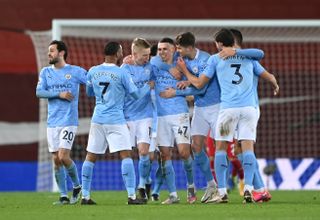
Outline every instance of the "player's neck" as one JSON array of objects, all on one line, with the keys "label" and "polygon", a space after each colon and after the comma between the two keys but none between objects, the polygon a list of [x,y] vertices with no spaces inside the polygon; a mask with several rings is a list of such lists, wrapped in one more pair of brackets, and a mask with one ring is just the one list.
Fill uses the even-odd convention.
[{"label": "player's neck", "polygon": [[65,61],[61,61],[59,62],[54,64],[54,68],[56,69],[60,69],[64,67],[66,64],[66,62]]},{"label": "player's neck", "polygon": [[192,60],[195,59],[196,56],[198,51],[196,48],[193,48],[193,49],[188,57],[190,57],[188,58]]},{"label": "player's neck", "polygon": [[113,64],[117,65],[117,61],[118,61],[117,57],[111,56],[107,56],[106,55],[105,60],[104,62],[109,64]]}]

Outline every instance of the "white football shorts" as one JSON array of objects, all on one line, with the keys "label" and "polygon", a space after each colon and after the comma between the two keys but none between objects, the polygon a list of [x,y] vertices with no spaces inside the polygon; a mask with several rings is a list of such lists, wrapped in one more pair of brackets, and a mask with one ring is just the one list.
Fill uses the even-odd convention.
[{"label": "white football shorts", "polygon": [[56,152],[60,149],[59,148],[67,149],[71,150],[76,134],[77,130],[77,126],[67,126],[65,127],[61,127],[47,128],[47,136],[49,152]]},{"label": "white football shorts", "polygon": [[191,136],[198,135],[207,136],[210,129],[210,137],[214,139],[215,139],[215,135],[216,125],[219,113],[220,107],[219,103],[211,106],[203,107],[199,107],[195,106],[194,108],[193,117],[191,123]]},{"label": "white football shorts", "polygon": [[131,147],[136,147],[137,144],[141,143],[145,143],[150,144],[151,136],[151,130],[152,122],[152,118],[147,118],[145,119],[138,120],[132,121],[128,121],[127,124],[129,128],[130,136]]},{"label": "white football shorts", "polygon": [[158,146],[169,147],[173,147],[174,145],[174,141],[176,141],[176,144],[184,144],[182,143],[190,144],[190,122],[189,113],[181,113],[183,114],[171,115],[170,115],[158,117],[157,139],[157,144]]},{"label": "white football shorts", "polygon": [[130,142],[130,137],[129,130],[126,124],[113,125],[107,124],[101,124],[91,123],[88,142],[87,151],[96,154],[104,154],[109,146],[110,153],[118,152],[125,150],[132,150]]},{"label": "white football shorts", "polygon": [[258,119],[257,111],[255,107],[248,106],[250,107],[243,107],[223,109],[220,110],[215,133],[216,133],[216,140],[223,141],[227,141],[231,142],[235,136],[236,128],[238,129],[237,134],[238,132],[238,140],[251,140],[256,141],[256,131]]}]

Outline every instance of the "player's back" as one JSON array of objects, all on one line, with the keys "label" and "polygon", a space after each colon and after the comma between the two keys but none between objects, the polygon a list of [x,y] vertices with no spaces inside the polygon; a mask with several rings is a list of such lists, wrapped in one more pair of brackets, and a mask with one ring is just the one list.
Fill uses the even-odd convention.
[{"label": "player's back", "polygon": [[123,110],[126,91],[124,83],[124,78],[127,77],[130,79],[130,76],[126,76],[126,72],[122,69],[114,64],[109,64],[103,63],[103,64],[93,67],[89,70],[88,75],[88,82],[92,85],[96,100],[96,104],[93,115],[92,122],[96,123],[107,124],[121,124],[125,123],[124,115]]},{"label": "player's back", "polygon": [[263,68],[258,66],[254,61],[243,56],[232,56],[224,60],[215,55],[217,61],[216,72],[218,80],[221,90],[221,108],[243,107],[248,106],[256,106],[256,100],[254,92],[255,87],[254,84],[254,75],[260,75],[264,70]]}]

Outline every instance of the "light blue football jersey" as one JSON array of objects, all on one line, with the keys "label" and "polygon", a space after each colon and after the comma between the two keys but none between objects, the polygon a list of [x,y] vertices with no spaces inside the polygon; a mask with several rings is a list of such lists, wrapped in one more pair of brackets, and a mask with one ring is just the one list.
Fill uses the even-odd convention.
[{"label": "light blue football jersey", "polygon": [[[79,88],[79,84],[86,84],[86,75],[87,71],[81,67],[67,64],[62,68],[57,70],[52,64],[52,66],[44,67],[41,71],[39,77],[39,81],[36,88],[37,96],[41,98],[48,98],[48,117],[47,119],[48,127],[55,127],[74,126],[78,126],[78,110]],[[59,98],[59,93],[66,91],[71,92],[74,97],[73,101],[69,101]]]},{"label": "light blue football jersey", "polygon": [[217,53],[209,58],[208,62],[208,66],[204,72],[207,77],[211,78],[216,74],[221,90],[221,102],[220,109],[230,108],[250,106],[256,106],[256,90],[254,83],[254,75],[258,76],[265,71],[263,67],[257,62],[251,59],[241,56],[236,55],[228,58],[225,60],[221,59]]},{"label": "light blue football jersey", "polygon": [[[216,77],[212,77],[214,78],[211,78],[207,86],[206,90],[204,94],[196,95],[194,95],[195,102],[195,106],[202,107],[204,107],[220,103],[220,88],[217,81]],[[210,56],[209,54],[203,51],[199,50],[198,50],[195,58],[194,59],[184,58],[184,60],[189,71],[189,72],[198,77],[199,77],[200,72],[201,74],[205,69],[207,65],[207,62]]]},{"label": "light blue football jersey", "polygon": [[[129,94],[126,95],[125,99],[124,112],[126,120],[129,121],[139,120],[147,118],[152,118],[153,116],[153,110],[151,98],[150,93],[147,93],[145,96],[138,100],[134,98]],[[151,78],[151,74],[155,71],[156,68],[149,63],[148,63],[144,65],[131,65],[125,64],[120,67],[123,68],[127,70],[127,71],[131,76],[134,83],[138,88],[142,88],[146,83],[150,82]]]},{"label": "light blue football jersey", "polygon": [[145,84],[142,88],[138,89],[135,85],[132,79],[130,74],[124,69],[119,67],[114,64],[103,63],[103,64],[93,67],[89,70],[87,80],[87,90],[89,94],[91,94],[90,90],[93,90],[96,99],[96,103],[93,114],[92,119],[92,123],[105,124],[125,124],[126,122],[124,115],[124,104],[126,93],[130,94],[137,99],[143,97],[149,92],[150,88],[148,84]]},{"label": "light blue football jersey", "polygon": [[[177,96],[172,98],[168,98],[168,99],[160,97],[160,92],[166,90],[164,89],[169,88],[171,87],[177,89],[177,84],[178,80],[175,79],[167,70],[159,69],[159,70],[155,72],[152,79],[155,81],[156,106],[157,108],[157,115],[160,116],[174,115],[184,113],[188,113],[188,107],[187,102],[185,98],[185,96]],[[161,65],[162,61],[152,60],[151,59],[151,63],[157,67]],[[175,62],[171,66],[171,67],[175,66]]]}]

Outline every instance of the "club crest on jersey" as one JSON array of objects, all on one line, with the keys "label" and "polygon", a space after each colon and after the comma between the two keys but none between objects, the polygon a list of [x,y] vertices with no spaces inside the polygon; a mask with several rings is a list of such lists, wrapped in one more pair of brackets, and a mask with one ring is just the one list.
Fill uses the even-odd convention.
[{"label": "club crest on jersey", "polygon": [[198,66],[197,68],[196,66],[192,68],[193,73],[198,73]]},{"label": "club crest on jersey", "polygon": [[149,70],[151,69],[145,69],[145,71],[144,69],[145,73],[149,75],[151,71]]},{"label": "club crest on jersey", "polygon": [[68,74],[68,72],[65,76],[65,77],[67,80],[71,79],[71,74]]}]

